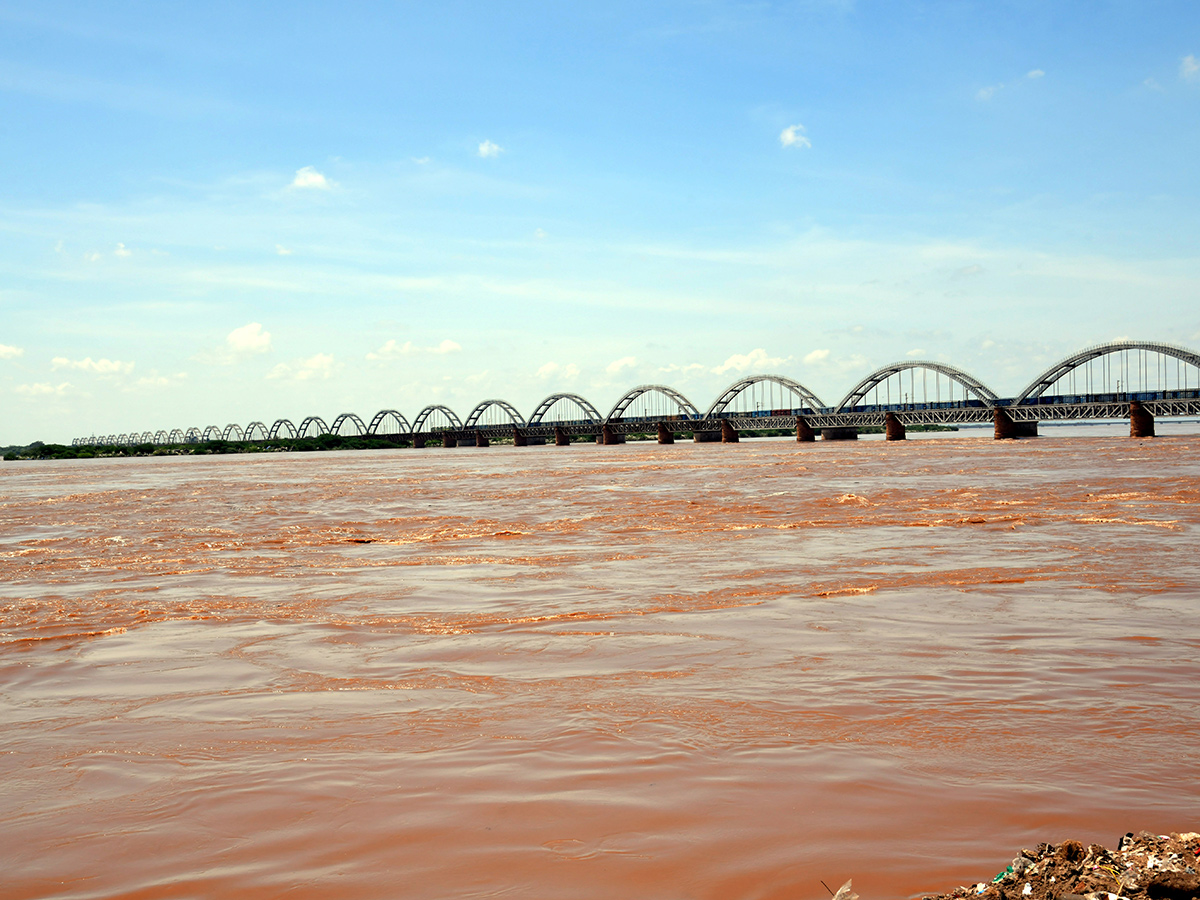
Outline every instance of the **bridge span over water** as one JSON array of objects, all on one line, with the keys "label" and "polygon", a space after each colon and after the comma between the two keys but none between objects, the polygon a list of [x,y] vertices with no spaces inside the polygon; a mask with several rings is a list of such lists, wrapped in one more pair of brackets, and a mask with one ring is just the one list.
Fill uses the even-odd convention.
[{"label": "bridge span over water", "polygon": [[502,399],[484,399],[463,418],[443,404],[428,405],[410,419],[395,409],[380,410],[368,420],[346,411],[328,421],[314,414],[295,423],[287,418],[228,424],[76,438],[74,445],[116,446],[193,444],[209,441],[269,441],[281,438],[317,438],[324,435],[373,436],[417,446],[484,446],[501,439],[519,445],[568,442],[585,436],[601,443],[623,443],[629,434],[655,434],[661,443],[673,443],[677,435],[691,435],[695,441],[736,441],[740,435],[794,429],[798,441],[854,439],[862,428],[883,428],[889,440],[903,439],[908,426],[992,423],[997,439],[1034,436],[1040,421],[1129,419],[1132,436],[1153,436],[1156,417],[1200,416],[1200,354],[1181,346],[1156,342],[1120,341],[1088,347],[1057,362],[1034,378],[1017,396],[1004,398],[966,371],[941,362],[911,359],[886,365],[864,376],[838,403],[829,404],[802,383],[779,373],[745,376],[730,384],[703,412],[681,392],[665,384],[642,384],[627,390],[606,415],[580,394],[559,392],[542,399],[526,419],[514,405]]}]

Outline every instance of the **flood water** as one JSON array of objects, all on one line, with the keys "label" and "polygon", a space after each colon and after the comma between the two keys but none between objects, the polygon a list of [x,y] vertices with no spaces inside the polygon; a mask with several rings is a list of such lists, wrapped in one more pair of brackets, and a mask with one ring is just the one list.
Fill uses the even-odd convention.
[{"label": "flood water", "polygon": [[787,442],[411,450],[3,464],[0,476],[0,896],[7,898],[426,898],[815,900],[850,877],[865,900],[940,891],[994,874],[1023,846],[1072,838],[1113,846],[1124,831],[1200,831],[1200,435],[1178,434],[1141,441],[1061,429],[1033,441],[1001,442],[962,436],[888,444]]}]

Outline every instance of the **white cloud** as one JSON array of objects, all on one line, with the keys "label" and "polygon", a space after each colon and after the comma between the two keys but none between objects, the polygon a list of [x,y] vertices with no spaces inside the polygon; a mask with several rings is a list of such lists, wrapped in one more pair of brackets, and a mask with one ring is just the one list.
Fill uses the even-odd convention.
[{"label": "white cloud", "polygon": [[1200,81],[1200,62],[1195,55],[1188,55],[1181,60],[1179,70],[1180,77],[1188,81]]},{"label": "white cloud", "polygon": [[318,378],[327,379],[333,375],[337,368],[334,358],[331,354],[319,353],[308,359],[294,362],[290,364],[282,363],[275,366],[267,375],[267,379],[286,379],[294,381],[304,381]]},{"label": "white cloud", "polygon": [[1029,79],[1038,79],[1044,77],[1045,73],[1042,69],[1033,69],[1027,73],[1026,77]]},{"label": "white cloud", "polygon": [[539,367],[536,373],[538,378],[545,379],[555,378],[564,380],[573,379],[579,375],[579,368],[573,363],[562,366],[555,362],[549,362]]},{"label": "white cloud", "polygon": [[606,366],[606,372],[610,375],[616,375],[624,369],[636,366],[637,362],[636,358],[631,356],[627,356],[622,358],[615,360]]},{"label": "white cloud", "polygon": [[334,184],[312,166],[306,166],[296,171],[295,176],[291,184],[292,188],[308,189],[329,190]]},{"label": "white cloud", "polygon": [[127,248],[124,243],[117,243],[116,248],[114,252],[117,257],[126,258],[132,255],[132,251]]},{"label": "white cloud", "polygon": [[1143,80],[1143,85],[1148,89],[1156,91],[1164,91],[1164,89],[1152,76]]},{"label": "white cloud", "polygon": [[48,383],[25,384],[16,386],[13,390],[17,394],[32,397],[39,397],[52,395],[63,396],[71,392],[74,388],[68,383],[64,382],[56,386]]},{"label": "white cloud", "polygon": [[994,96],[996,92],[1004,87],[1003,83],[998,85],[988,86],[980,89],[976,94],[976,99],[980,101],[988,101]]},{"label": "white cloud", "polygon": [[782,131],[779,137],[780,141],[782,147],[787,148],[807,149],[812,147],[811,141],[806,135],[804,126],[800,124],[796,124],[787,127]]},{"label": "white cloud", "polygon": [[24,349],[19,347],[8,345],[0,344],[0,359],[13,359],[22,356],[24,353]]},{"label": "white cloud", "polygon": [[276,253],[281,256],[291,256],[293,251],[277,243],[275,246]]},{"label": "white cloud", "polygon": [[146,389],[172,386],[186,379],[187,373],[178,373],[173,376],[167,376],[161,375],[156,372],[151,375],[139,378],[134,384],[134,388],[142,388]]},{"label": "white cloud", "polygon": [[537,228],[534,233],[535,238],[540,240],[547,237],[547,233],[541,228]]},{"label": "white cloud", "polygon": [[728,358],[723,364],[712,369],[712,373],[720,375],[732,371],[743,372],[748,369],[753,368],[761,372],[771,368],[775,368],[785,363],[788,359],[769,357],[764,349],[758,347],[747,354],[736,354]]},{"label": "white cloud", "polygon": [[671,364],[659,368],[659,373],[678,374],[683,377],[687,377],[698,372],[705,370],[705,365],[698,363],[694,363],[685,365],[675,364]]},{"label": "white cloud", "polygon": [[489,140],[485,140],[478,145],[478,156],[482,158],[492,158],[497,157],[500,153],[504,152],[504,148],[496,144]]},{"label": "white cloud", "polygon": [[926,354],[926,349],[914,349],[907,351],[906,356],[910,358],[923,358]]},{"label": "white cloud", "polygon": [[133,370],[135,363],[104,359],[94,360],[89,357],[79,360],[71,360],[64,357],[55,357],[51,362],[52,369],[72,369],[91,372],[104,375],[127,374]]},{"label": "white cloud", "polygon": [[412,158],[412,162],[418,165],[427,165],[430,161],[430,157],[428,156],[417,158]]},{"label": "white cloud", "polygon": [[815,349],[803,357],[803,363],[810,365],[825,361],[830,357],[830,349]]},{"label": "white cloud", "polygon": [[260,323],[253,322],[230,331],[226,338],[226,347],[234,353],[243,354],[255,354],[269,352],[271,348],[271,334],[265,331]]},{"label": "white cloud", "polygon": [[461,351],[461,345],[454,341],[447,339],[432,347],[418,347],[409,340],[400,345],[395,339],[390,339],[376,351],[366,353],[366,359],[373,360],[390,359],[417,353],[446,354]]},{"label": "white cloud", "polygon": [[92,252],[85,253],[84,256],[85,261],[92,262],[97,262],[101,260],[102,256],[99,252],[91,251]]},{"label": "white cloud", "polygon": [[981,349],[986,350],[990,349],[996,346],[996,342],[990,338],[985,340],[980,344]]}]

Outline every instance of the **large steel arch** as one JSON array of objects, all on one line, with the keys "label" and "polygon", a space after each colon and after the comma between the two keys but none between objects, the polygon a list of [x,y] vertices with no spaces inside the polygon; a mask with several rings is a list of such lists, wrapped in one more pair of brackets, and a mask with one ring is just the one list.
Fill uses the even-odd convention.
[{"label": "large steel arch", "polygon": [[842,400],[834,412],[843,412],[860,404],[862,400],[870,391],[893,375],[908,369],[925,369],[944,375],[978,397],[987,408],[994,407],[998,395],[972,375],[956,367],[932,361],[920,360],[910,360],[890,364],[882,367],[863,378]]},{"label": "large steel arch", "polygon": [[241,427],[235,423],[229,423],[222,433],[222,439],[227,441],[231,440],[236,441],[243,441],[245,437]]},{"label": "large steel arch", "polygon": [[413,422],[413,433],[422,433],[426,424],[434,413],[440,412],[448,418],[453,428],[462,428],[462,422],[452,410],[443,405],[430,405],[421,410]]},{"label": "large steel arch", "polygon": [[221,439],[222,435],[222,431],[217,425],[209,425],[204,430],[201,439],[205,441]]},{"label": "large steel arch", "polygon": [[353,413],[340,413],[334,420],[329,429],[329,433],[336,435],[340,433],[341,426],[346,422],[350,422],[355,426],[356,430],[355,435],[363,435],[367,433],[367,427],[357,415]]},{"label": "large steel arch", "polygon": [[[297,436],[302,438],[305,437],[317,437],[332,433],[321,417],[314,415],[305,418],[297,429]],[[310,426],[316,427],[316,433],[311,435],[308,433]]]},{"label": "large steel arch", "polygon": [[197,427],[192,427],[187,429],[184,435],[184,443],[196,443],[202,440],[202,435],[200,429]]},{"label": "large steel arch", "polygon": [[470,413],[464,423],[464,427],[469,428],[477,425],[485,412],[492,407],[498,408],[507,414],[514,425],[524,427],[526,423],[523,418],[514,406],[506,401],[499,399],[490,399],[481,402]]},{"label": "large steel arch", "polygon": [[274,440],[280,437],[282,432],[287,431],[285,437],[293,439],[299,436],[294,425],[289,419],[281,419],[274,422],[269,431],[268,435],[268,439]]},{"label": "large steel arch", "polygon": [[1073,370],[1105,355],[1132,350],[1146,350],[1175,358],[1200,369],[1200,355],[1186,348],[1165,343],[1130,341],[1115,341],[1103,344],[1093,345],[1063,359],[1046,370],[1029,384],[1014,401],[1014,406],[1038,399],[1043,392]]},{"label": "large steel arch", "polygon": [[825,403],[816,394],[800,383],[786,376],[771,374],[765,374],[745,377],[736,381],[724,390],[713,403],[705,414],[706,419],[722,414],[735,397],[754,385],[760,383],[775,383],[801,397],[802,403],[812,409],[825,408]]},{"label": "large steel arch", "polygon": [[161,429],[155,433],[153,440],[154,444],[164,444],[168,443],[168,435],[167,431]]},{"label": "large steel arch", "polygon": [[169,431],[168,443],[173,444],[180,444],[184,442],[184,433],[180,428],[176,428]]},{"label": "large steel arch", "polygon": [[560,392],[551,395],[540,402],[528,420],[530,426],[542,424],[545,415],[559,400],[566,400],[572,403],[585,413],[589,424],[600,424],[602,420],[601,414],[587,399],[577,394]]},{"label": "large steel arch", "polygon": [[260,421],[254,421],[247,425],[244,434],[244,439],[248,441],[260,441],[270,439],[270,431],[264,423]]},{"label": "large steel arch", "polygon": [[389,409],[377,412],[371,421],[367,429],[367,433],[371,435],[379,434],[381,425],[390,417],[401,427],[399,433],[404,434],[411,433],[413,430],[403,415],[399,411]]},{"label": "large steel arch", "polygon": [[682,417],[700,419],[699,411],[691,401],[674,389],[665,385],[638,385],[626,393],[623,397],[619,399],[605,419],[605,423],[619,421],[631,404],[642,395],[653,392],[661,393],[676,404]]}]

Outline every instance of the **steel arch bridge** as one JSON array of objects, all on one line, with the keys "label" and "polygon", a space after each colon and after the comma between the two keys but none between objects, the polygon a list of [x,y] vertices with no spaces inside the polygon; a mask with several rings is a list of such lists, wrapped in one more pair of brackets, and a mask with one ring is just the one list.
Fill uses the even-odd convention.
[{"label": "steel arch bridge", "polygon": [[676,417],[680,419],[700,419],[701,415],[695,405],[678,391],[666,385],[656,384],[643,384],[632,388],[622,397],[617,402],[604,420],[605,424],[618,424],[624,421],[624,414],[635,400],[647,394],[658,393],[663,395],[675,404],[679,412]]},{"label": "steel arch bridge", "polygon": [[723,391],[704,414],[704,418],[714,418],[722,416],[736,397],[758,384],[775,384],[799,398],[801,402],[795,409],[817,410],[827,406],[816,394],[799,382],[785,376],[773,374],[747,376],[734,382]]},{"label": "steel arch bridge", "polygon": [[478,427],[481,419],[487,410],[495,408],[501,410],[508,416],[510,421],[503,424],[519,427],[526,427],[526,422],[514,406],[506,401],[499,399],[491,399],[480,402],[471,412],[462,426],[467,429]]},{"label": "steel arch bridge", "polygon": [[1075,370],[1104,357],[1130,351],[1140,351],[1156,353],[1162,356],[1171,357],[1200,370],[1200,355],[1186,348],[1166,343],[1131,341],[1116,341],[1091,346],[1064,358],[1043,372],[1026,387],[1013,402],[1014,406],[1037,402],[1048,389]]},{"label": "steel arch bridge", "polygon": [[867,394],[893,376],[905,371],[922,369],[940,374],[974,394],[983,405],[988,408],[994,407],[998,398],[997,394],[973,376],[961,369],[942,363],[925,360],[908,360],[894,363],[881,367],[863,378],[842,400],[834,411],[839,413],[854,409],[860,405]]},{"label": "steel arch bridge", "polygon": [[367,427],[355,413],[345,412],[337,416],[329,427],[328,434],[340,435],[342,426],[349,422],[355,429],[353,436],[359,436],[367,434]]},{"label": "steel arch bridge", "polygon": [[434,415],[439,413],[449,420],[450,424],[447,428],[438,430],[462,430],[462,422],[451,409],[443,405],[429,405],[420,411],[413,422],[412,430],[414,434],[427,432],[426,426]]},{"label": "steel arch bridge", "polygon": [[380,430],[385,422],[390,419],[394,421],[400,428],[397,434],[405,434],[412,433],[414,429],[409,424],[405,418],[400,412],[390,409],[378,411],[372,419],[366,432],[371,435],[377,435],[385,432]]},{"label": "steel arch bridge", "polygon": [[594,405],[580,395],[573,393],[555,393],[542,400],[531,415],[528,421],[529,426],[554,423],[546,423],[544,418],[551,408],[560,401],[567,401],[577,407],[586,414],[586,419],[559,420],[563,423],[576,424],[600,424],[604,419]]}]

